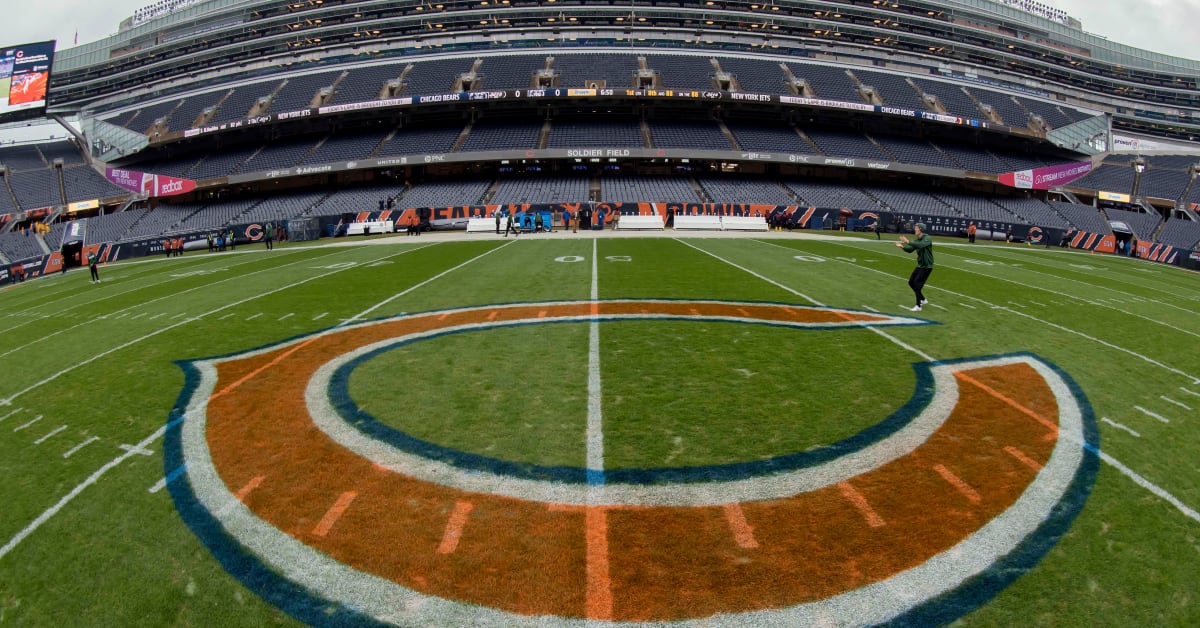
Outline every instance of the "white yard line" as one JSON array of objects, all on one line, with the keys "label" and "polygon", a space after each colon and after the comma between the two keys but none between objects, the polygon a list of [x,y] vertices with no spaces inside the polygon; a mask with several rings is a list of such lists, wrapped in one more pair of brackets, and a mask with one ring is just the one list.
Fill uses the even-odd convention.
[{"label": "white yard line", "polygon": [[[1079,336],[1101,345],[1137,358],[1160,368],[1184,377],[1200,386],[1200,378],[1147,356],[1082,332],[1051,322],[1012,308],[993,304],[983,299],[951,290],[943,287],[930,286],[930,289],[943,292],[988,306],[994,309],[1001,309],[1016,315],[1071,334]],[[847,262],[843,262],[860,269],[880,274],[895,279],[902,279],[902,277],[876,269]],[[765,241],[758,241],[762,243],[786,249],[791,251],[796,249]],[[852,245],[836,242],[832,243],[857,250],[862,250]]]},{"label": "white yard line", "polygon": [[[1122,473],[1139,485],[1173,505],[1186,516],[1200,523],[1200,514],[1166,491],[1135,472],[1108,454],[1091,444],[1085,442],[1080,445],[1099,456],[1102,460]],[[1087,337],[1085,334],[1064,328],[1056,324],[1051,323],[1008,308],[1000,308],[981,299],[951,291],[944,288],[934,288],[936,289],[981,303],[1035,320]],[[1140,357],[1157,365],[1177,373],[1190,377],[1189,375],[1140,355],[1098,339],[1092,339],[1098,342]],[[870,271],[894,278],[903,279],[894,275],[868,267],[849,262],[844,262],[856,268]],[[789,250],[795,250],[788,247],[764,241],[758,241],[763,243]],[[1139,407],[1137,408],[1165,422],[1169,421]],[[919,355],[929,361],[935,360],[913,349]],[[779,283],[769,279],[763,278],[774,285],[784,287]],[[748,270],[742,269],[758,277],[763,277]],[[912,349],[903,343],[897,343],[904,347]],[[885,337],[890,337],[883,333]]]},{"label": "white yard line", "polygon": [[[149,436],[134,446],[123,446],[124,453],[108,462],[78,485],[9,540],[0,550],[0,560],[33,532],[51,518],[89,486],[96,483],[104,474],[131,456],[148,454],[147,446],[157,440],[169,429],[179,424],[185,418],[181,416],[162,426]],[[70,371],[173,328],[187,324],[206,315],[226,309],[355,267],[355,266],[339,268],[292,283],[215,309],[205,314],[185,320],[93,356],[55,374],[5,399],[8,404],[15,398],[61,376]],[[406,253],[412,248],[404,251],[384,256],[372,261],[377,261]],[[75,448],[81,447],[91,440]]]},{"label": "white yard line", "polygon": [[[0,400],[0,405],[10,405],[13,400],[70,372],[117,352],[166,332],[191,323],[202,318],[291,288],[347,270],[355,266],[339,268],[323,273],[307,277],[298,281],[233,302],[226,304],[194,317],[186,319],[159,329],[87,358],[75,362],[70,366],[59,371]],[[378,259],[386,259],[397,254],[393,254]],[[306,263],[312,260],[304,260],[296,263]],[[275,270],[283,267],[274,267],[269,270]]]},{"label": "white yard line", "polygon": [[[587,467],[587,478],[589,486],[604,485],[604,451],[602,401],[602,387],[600,361],[600,322],[593,317],[589,329],[587,421],[586,435],[587,451],[586,455]],[[592,271],[590,297],[594,308],[598,306],[598,250],[597,240],[593,238],[592,257]]]},{"label": "white yard line", "polygon": [[0,547],[0,559],[2,559],[33,532],[56,514],[89,486],[93,485],[106,473],[130,457],[136,455],[135,450],[143,448],[161,437],[167,430],[182,421],[182,417],[160,427],[153,433],[138,444],[136,449],[127,450],[119,456],[108,462],[65,495],[55,504],[42,513],[10,539],[4,546]]}]

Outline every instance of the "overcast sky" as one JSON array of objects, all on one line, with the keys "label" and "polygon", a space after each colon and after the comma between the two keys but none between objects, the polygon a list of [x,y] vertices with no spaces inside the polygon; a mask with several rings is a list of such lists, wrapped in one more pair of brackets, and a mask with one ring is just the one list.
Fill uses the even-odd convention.
[{"label": "overcast sky", "polygon": [[[1200,28],[1200,0],[1041,0],[1046,4],[1062,9],[1083,22],[1085,30],[1128,45],[1192,59],[1200,59],[1200,44],[1196,33]],[[138,8],[152,4],[148,0],[5,0],[5,4],[14,4],[4,12],[6,21],[3,37],[14,41],[0,41],[0,45],[56,39],[60,49],[72,46],[77,32],[79,43],[92,42],[116,32],[119,22]]]}]

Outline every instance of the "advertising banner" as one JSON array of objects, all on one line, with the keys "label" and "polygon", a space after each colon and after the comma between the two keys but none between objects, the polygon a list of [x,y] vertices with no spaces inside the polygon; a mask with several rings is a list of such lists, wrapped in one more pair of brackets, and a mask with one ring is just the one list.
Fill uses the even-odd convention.
[{"label": "advertising banner", "polygon": [[105,175],[108,180],[119,187],[141,194],[148,198],[172,196],[183,194],[193,191],[196,186],[196,182],[192,180],[122,169],[106,168]]},{"label": "advertising banner", "polygon": [[999,182],[1010,187],[1021,189],[1047,190],[1057,186],[1063,185],[1083,177],[1092,170],[1092,162],[1075,162],[1000,174]]}]

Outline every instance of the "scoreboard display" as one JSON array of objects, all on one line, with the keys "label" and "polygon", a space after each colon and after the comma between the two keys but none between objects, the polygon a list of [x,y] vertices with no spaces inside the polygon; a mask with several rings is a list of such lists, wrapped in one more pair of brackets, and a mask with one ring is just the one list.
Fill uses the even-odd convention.
[{"label": "scoreboard display", "polygon": [[21,45],[0,47],[0,123],[10,122],[23,119],[40,117],[45,114],[49,78],[54,55],[55,41],[49,41]]}]

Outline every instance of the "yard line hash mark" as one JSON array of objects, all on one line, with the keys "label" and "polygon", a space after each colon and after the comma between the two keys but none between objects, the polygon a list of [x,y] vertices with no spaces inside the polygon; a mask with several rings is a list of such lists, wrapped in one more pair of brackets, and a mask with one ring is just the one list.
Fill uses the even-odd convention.
[{"label": "yard line hash mark", "polygon": [[1178,406],[1190,411],[1194,409],[1193,408],[1183,403],[1168,397],[1164,395],[1160,395],[1161,399],[1167,402]]},{"label": "yard line hash mark", "polygon": [[53,436],[61,432],[67,428],[67,425],[62,425],[57,428],[46,434],[40,438],[34,441],[34,445],[39,445]]},{"label": "yard line hash mark", "polygon": [[35,418],[28,422],[13,429],[13,433],[27,428],[40,421],[43,417],[43,415],[39,415],[35,417]]},{"label": "yard line hash mark", "polygon": [[1110,419],[1106,417],[1102,417],[1101,421],[1110,425],[1116,428],[1124,431],[1129,433],[1135,437],[1139,437],[1140,439],[1140,434],[1134,430],[1126,426],[1119,423],[1115,422]]},{"label": "yard line hash mark", "polygon": [[69,457],[84,447],[90,444],[99,440],[99,436],[93,436],[77,445],[63,454],[64,459]]},{"label": "yard line hash mark", "polygon": [[1165,424],[1170,423],[1170,419],[1169,419],[1135,404],[1134,408],[1139,411],[1146,415],[1156,419]]}]

